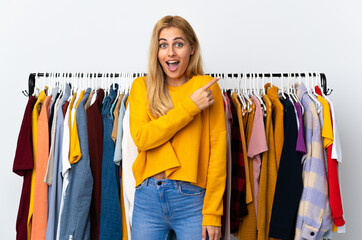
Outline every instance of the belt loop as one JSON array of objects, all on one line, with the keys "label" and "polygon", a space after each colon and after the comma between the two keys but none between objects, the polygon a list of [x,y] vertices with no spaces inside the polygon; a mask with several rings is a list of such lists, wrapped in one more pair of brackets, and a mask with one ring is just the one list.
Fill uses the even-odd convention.
[{"label": "belt loop", "polygon": [[149,186],[148,185],[149,178],[145,179],[145,187]]},{"label": "belt loop", "polygon": [[179,189],[180,184],[178,180],[175,180],[174,182],[173,180],[174,186],[176,190]]}]

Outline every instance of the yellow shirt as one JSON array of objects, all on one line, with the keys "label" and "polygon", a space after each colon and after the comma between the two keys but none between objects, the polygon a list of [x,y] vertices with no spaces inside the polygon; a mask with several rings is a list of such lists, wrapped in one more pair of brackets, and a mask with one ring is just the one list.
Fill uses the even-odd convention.
[{"label": "yellow shirt", "polygon": [[[252,199],[246,199],[248,215],[247,215],[240,221],[239,226],[238,232],[236,232],[236,236],[238,239],[257,240],[257,221],[256,217],[255,204],[252,197]],[[253,110],[248,114],[247,124],[245,134],[246,132],[246,136],[247,146],[249,143],[253,126],[253,122],[255,113],[255,106],[252,101],[251,109]],[[249,157],[248,157],[250,184],[252,193],[254,193],[254,181],[252,181],[253,177],[253,163],[252,165],[253,159]],[[248,181],[247,178],[246,181]]]},{"label": "yellow shirt", "polygon": [[[274,86],[270,88],[269,88],[267,92],[267,95],[272,103],[272,119],[274,126],[274,139],[276,155],[277,167],[278,170],[283,146],[284,142],[284,109],[282,104],[279,99],[278,92],[278,87]],[[266,88],[270,87],[271,83],[267,83],[264,88]]]},{"label": "yellow shirt", "polygon": [[273,203],[278,171],[277,168],[276,154],[275,150],[274,137],[272,117],[272,104],[268,96],[264,94],[263,98],[264,104],[265,102],[267,117],[266,115],[265,127],[268,149],[269,150],[262,154],[262,160],[260,180],[259,193],[257,217],[258,229],[258,240],[265,240],[272,239],[269,236],[269,227],[271,216]]},{"label": "yellow shirt", "polygon": [[252,202],[253,197],[251,185],[251,179],[249,175],[249,165],[247,155],[247,151],[245,133],[244,126],[243,122],[245,117],[245,115],[243,119],[242,113],[243,114],[241,105],[239,101],[239,98],[235,92],[233,92],[232,95],[232,100],[235,107],[237,111],[238,118],[240,131],[241,140],[242,144],[243,154],[245,170],[245,177],[246,183],[245,181],[246,193],[246,203]]},{"label": "yellow shirt", "polygon": [[130,129],[132,137],[139,151],[137,158],[133,165],[133,172],[137,186],[147,178],[164,171],[168,179],[186,181],[206,189],[203,208],[203,225],[221,226],[221,217],[223,213],[223,196],[226,179],[226,131],[223,101],[220,89],[217,83],[210,87],[215,101],[213,105],[201,111],[189,96],[196,90],[208,83],[212,78],[208,76],[195,76],[179,87],[167,86],[174,106],[167,114],[156,119],[150,114],[144,77],[137,78],[133,82],[129,97],[130,121]]},{"label": "yellow shirt", "polygon": [[29,211],[27,225],[27,231],[28,239],[30,240],[31,236],[31,227],[33,210],[34,198],[35,175],[36,164],[37,134],[37,124],[39,115],[46,96],[46,95],[45,91],[41,91],[36,102],[32,111],[32,132],[33,152],[33,156],[34,162],[31,181],[31,190],[30,194]]},{"label": "yellow shirt", "polygon": [[334,141],[333,131],[331,115],[330,107],[328,101],[319,95],[317,97],[323,106],[323,126],[322,130],[323,144],[324,148],[328,148]]},{"label": "yellow shirt", "polygon": [[77,129],[76,116],[77,110],[76,110],[84,95],[85,91],[83,91],[85,90],[81,91],[80,95],[75,107],[75,110],[73,118],[74,118],[73,125],[71,130],[70,141],[70,145],[69,160],[70,164],[73,164],[77,162],[81,159],[82,156],[80,146],[79,138]]}]

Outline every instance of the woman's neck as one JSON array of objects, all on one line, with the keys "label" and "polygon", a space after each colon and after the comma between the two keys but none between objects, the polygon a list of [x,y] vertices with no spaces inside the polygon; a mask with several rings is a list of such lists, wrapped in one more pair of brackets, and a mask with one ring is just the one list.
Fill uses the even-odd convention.
[{"label": "woman's neck", "polygon": [[178,87],[182,85],[188,81],[189,80],[186,76],[185,74],[183,75],[179,78],[171,78],[167,77],[166,82],[167,80],[167,85],[174,87]]}]

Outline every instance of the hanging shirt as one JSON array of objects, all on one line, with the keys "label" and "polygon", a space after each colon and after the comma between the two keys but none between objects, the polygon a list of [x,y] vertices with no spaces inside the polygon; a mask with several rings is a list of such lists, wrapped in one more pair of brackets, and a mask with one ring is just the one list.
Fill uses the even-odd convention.
[{"label": "hanging shirt", "polygon": [[231,194],[230,229],[231,233],[238,232],[239,224],[243,217],[247,215],[246,198],[246,175],[245,162],[247,162],[245,135],[243,123],[242,108],[237,95],[234,91],[232,94],[232,106],[231,110],[233,114],[232,139],[232,151],[233,157],[232,170],[232,190]]},{"label": "hanging shirt", "polygon": [[62,211],[63,213],[65,195],[69,182],[69,171],[71,167],[70,163],[69,162],[70,142],[71,120],[71,113],[74,103],[75,102],[77,93],[74,93],[71,100],[68,108],[67,109],[64,121],[63,141],[62,150],[62,170],[61,175],[62,173],[63,181],[61,199],[59,212],[59,216],[57,228],[57,236],[56,240],[59,240],[60,234],[60,226],[62,218]]},{"label": "hanging shirt", "polygon": [[91,240],[98,240],[99,238],[100,215],[101,193],[101,185],[102,165],[103,143],[103,126],[101,112],[102,107],[102,103],[104,96],[104,89],[98,89],[96,99],[94,103],[89,107],[87,111],[88,127],[88,137],[90,164],[91,169],[94,183],[93,182],[93,187],[92,200],[90,208],[91,226]]},{"label": "hanging shirt", "polygon": [[225,114],[226,127],[227,139],[226,137],[227,143],[226,147],[227,167],[227,172],[226,187],[223,201],[224,205],[223,209],[224,213],[222,217],[222,235],[224,240],[230,240],[230,222],[231,198],[232,164],[231,133],[231,127],[233,124],[233,119],[231,109],[231,103],[229,98],[230,94],[229,92],[224,92],[223,98],[224,102]]},{"label": "hanging shirt", "polygon": [[304,117],[304,125],[306,133],[305,135],[306,139],[307,153],[302,161],[303,167],[303,183],[304,187],[301,200],[299,206],[296,228],[296,234],[295,239],[319,239],[332,227],[332,222],[328,196],[328,187],[325,163],[324,159],[320,125],[315,106],[308,96],[306,87],[302,84],[298,86],[297,94],[305,110]]},{"label": "hanging shirt", "polygon": [[[240,239],[257,240],[257,225],[255,205],[253,201],[253,193],[248,199],[248,193],[246,196],[247,209],[248,215],[244,217],[240,223],[238,232],[236,233],[236,237]],[[253,126],[253,122],[255,113],[255,106],[250,98],[252,104],[250,107],[252,111],[247,114],[246,129],[246,142],[248,143],[246,147],[248,148],[251,136]],[[250,181],[251,188],[252,194],[254,190],[253,171],[253,163],[252,165],[253,159],[248,157],[249,173],[250,179],[245,181]]]},{"label": "hanging shirt", "polygon": [[274,135],[274,139],[276,155],[277,165],[278,170],[279,168],[279,164],[283,147],[284,139],[284,126],[283,122],[284,120],[283,113],[284,115],[283,106],[279,99],[278,93],[278,89],[276,86],[270,87],[271,85],[272,84],[268,83],[264,85],[267,93],[267,95],[272,103],[272,109],[273,107],[272,115],[273,113]]},{"label": "hanging shirt", "polygon": [[48,214],[48,218],[46,234],[45,240],[52,240],[56,239],[60,207],[62,195],[63,181],[61,176],[62,172],[62,162],[64,126],[63,106],[69,97],[70,95],[70,85],[66,83],[65,91],[63,97],[59,101],[60,103],[58,107],[57,112],[54,116],[56,120],[56,126],[54,145],[54,154],[52,172],[51,176],[52,181],[48,189],[49,209]]},{"label": "hanging shirt", "polygon": [[[57,98],[56,99],[56,103],[51,105],[53,105],[54,109],[52,110],[56,112],[54,113],[53,114],[53,121],[51,125],[51,130],[50,128],[51,133],[49,134],[51,139],[50,140],[50,145],[49,156],[47,164],[46,173],[45,172],[44,182],[45,182],[49,185],[53,184],[52,183],[53,172],[54,162],[54,155],[55,139],[56,129],[57,123],[56,125],[57,118],[57,114],[58,108],[61,102],[61,99]],[[50,117],[49,116],[49,121],[51,121]]]},{"label": "hanging shirt", "polygon": [[16,151],[13,166],[13,172],[18,175],[23,177],[23,183],[18,212],[16,223],[16,239],[19,240],[27,239],[27,223],[29,211],[30,194],[31,186],[31,179],[33,167],[33,155],[32,132],[32,112],[36,99],[34,96],[30,96],[27,104],[25,110],[23,118],[22,123],[18,137]]},{"label": "hanging shirt", "polygon": [[261,158],[260,154],[268,150],[266,139],[265,129],[263,117],[263,112],[259,101],[254,95],[251,97],[255,107],[255,113],[253,121],[253,126],[251,135],[248,148],[247,156],[253,159],[253,171],[254,193],[254,200],[256,215],[257,216],[258,203],[259,191],[259,185],[261,166]]},{"label": "hanging shirt", "polygon": [[327,100],[320,95],[317,95],[318,99],[323,106],[324,112],[323,110],[324,120],[322,134],[324,138],[324,146],[327,150],[328,170],[328,178],[329,200],[333,217],[334,224],[338,227],[344,226],[345,222],[343,216],[343,212],[342,203],[339,184],[338,173],[338,163],[336,159],[332,159],[332,151],[334,139],[333,132],[332,118],[329,104]]},{"label": "hanging shirt", "polygon": [[[338,130],[336,116],[332,102],[326,95],[325,98],[329,103],[332,116],[332,120],[333,132],[334,142],[332,146],[331,158],[335,160],[340,164],[342,163],[342,154],[341,147]],[[343,226],[337,227],[337,229],[334,228],[333,230],[338,232],[339,233],[344,233],[346,232],[345,223]],[[341,201],[341,206],[343,212],[343,202],[341,184],[339,187],[340,191]],[[339,176],[339,168],[337,168],[338,174],[339,182],[339,184],[341,179]],[[344,215],[343,218],[344,220]]]},{"label": "hanging shirt", "polygon": [[284,112],[284,141],[275,190],[269,233],[270,237],[281,239],[293,239],[295,232],[295,222],[297,215],[300,200],[303,189],[302,174],[302,166],[301,164],[302,154],[296,150],[297,139],[298,135],[297,121],[293,105],[289,99],[280,99],[281,103],[283,104]]},{"label": "hanging shirt", "polygon": [[120,110],[121,104],[123,97],[124,94],[120,94],[119,98],[118,96],[117,104],[116,104],[113,112],[114,122],[112,132],[112,138],[115,143],[116,144],[118,129],[119,124]]},{"label": "hanging shirt", "polygon": [[129,98],[130,112],[130,125],[132,137],[139,151],[138,156],[132,167],[137,186],[147,178],[165,170],[167,179],[187,181],[206,189],[203,207],[203,225],[221,226],[222,202],[226,177],[226,138],[225,121],[222,97],[219,86],[216,82],[210,88],[213,93],[215,103],[201,111],[189,96],[196,90],[208,83],[212,78],[208,76],[193,76],[189,81],[178,87],[168,86],[169,91],[174,107],[163,116],[156,119],[149,113],[145,77],[141,77],[134,80]]},{"label": "hanging shirt", "polygon": [[259,189],[258,210],[257,222],[258,226],[258,240],[269,240],[269,225],[271,217],[274,197],[275,187],[277,179],[278,170],[277,169],[276,154],[275,150],[274,137],[272,117],[272,104],[268,96],[264,94],[263,99],[266,108],[265,133],[267,142],[268,150],[262,154],[261,168],[260,177]]},{"label": "hanging shirt", "polygon": [[78,132],[78,129],[76,121],[77,110],[80,103],[84,95],[85,91],[84,90],[80,92],[79,97],[77,100],[77,102],[74,108],[74,115],[72,115],[73,120],[72,125],[70,139],[70,147],[69,160],[70,164],[73,164],[77,162],[81,159],[82,155],[81,154],[80,144]]},{"label": "hanging shirt", "polygon": [[[122,156],[122,149],[126,149],[124,148],[122,148],[123,128],[123,120],[125,112],[126,111],[125,104],[128,98],[128,95],[125,95],[125,96],[119,99],[120,106],[119,113],[117,117],[115,115],[115,119],[117,119],[118,128],[117,126],[116,130],[117,128],[117,134],[113,135],[113,130],[115,130],[114,126],[112,132],[112,138],[114,141],[113,137],[116,136],[117,136],[117,138],[115,144],[115,152],[113,161],[114,163],[115,164],[119,166],[121,164]],[[116,120],[114,123],[115,126],[116,122]],[[116,110],[114,111],[117,111],[117,107]],[[133,163],[134,159],[132,162]]]},{"label": "hanging shirt", "polygon": [[[52,129],[51,131],[53,124],[54,115],[56,112],[56,106],[58,101],[59,95],[60,97],[59,89],[58,87],[54,87],[52,91],[51,99],[51,103],[49,109],[49,119],[48,123],[49,129],[49,142],[51,142],[52,136]],[[51,147],[51,145],[48,146]]]},{"label": "hanging shirt", "polygon": [[76,111],[76,117],[75,122],[77,126],[81,153],[81,159],[75,163],[73,163],[70,171],[69,172],[69,183],[64,200],[64,205],[61,218],[59,239],[90,239],[90,221],[89,210],[91,202],[93,183],[89,160],[89,152],[87,126],[87,120],[84,106],[89,96],[91,90],[89,87],[84,94],[82,90],[81,98],[81,102],[79,102]]},{"label": "hanging shirt", "polygon": [[95,95],[95,91],[93,89],[90,94],[84,107],[85,111],[87,112],[87,111],[91,104],[91,98],[92,100],[94,93]]},{"label": "hanging shirt", "polygon": [[[129,113],[129,108],[125,109],[125,104],[127,99],[126,95],[122,100],[120,116],[124,110],[124,116],[121,122],[121,118],[119,119],[123,126],[119,126],[123,131],[123,137],[119,133],[120,128],[118,128],[117,141],[121,139],[121,149],[123,149],[121,159],[122,157],[122,187],[125,217],[126,222],[122,221],[122,225],[126,224],[127,228],[126,228],[129,240],[131,239],[132,221],[132,217],[134,205],[134,198],[136,183],[132,170],[132,166],[137,157],[138,153],[137,148],[131,136],[129,121],[130,118]],[[125,231],[123,231],[123,235],[125,235]],[[120,135],[123,138],[119,139]],[[117,151],[115,155],[119,153]]]},{"label": "hanging shirt", "polygon": [[118,88],[118,84],[115,84],[115,89],[110,86],[110,93],[104,100],[102,109],[103,135],[103,144],[102,167],[101,190],[100,221],[99,240],[118,239],[122,239],[122,225],[120,205],[120,198],[119,187],[120,183],[119,178],[119,167],[114,164],[114,150],[115,148],[114,143],[111,137],[113,126],[113,121],[111,115],[110,110],[116,98],[116,93]]},{"label": "hanging shirt", "polygon": [[63,116],[65,117],[66,112],[70,103],[69,101],[66,101],[64,105],[62,111],[63,109]]},{"label": "hanging shirt", "polygon": [[302,115],[301,106],[299,102],[296,102],[294,105],[296,109],[298,118],[297,120],[299,123],[298,133],[296,150],[302,154],[302,155],[306,154],[306,148],[304,134],[303,116]]},{"label": "hanging shirt", "polygon": [[32,218],[33,214],[34,194],[34,190],[36,167],[36,160],[37,154],[36,156],[37,148],[37,134],[38,118],[44,101],[46,97],[46,95],[45,91],[41,91],[35,104],[32,113],[32,132],[33,152],[33,156],[34,166],[32,174],[31,183],[31,190],[30,194],[29,211],[27,225],[27,230],[28,236],[27,240],[31,238]]},{"label": "hanging shirt", "polygon": [[44,178],[46,171],[47,163],[49,155],[49,110],[51,98],[50,96],[47,96],[44,101],[40,115],[39,115],[37,131],[37,161],[34,167],[35,172],[34,183],[34,198],[33,211],[32,230],[31,235],[32,239],[44,239],[46,234],[47,221],[48,213],[48,185],[44,182]]}]

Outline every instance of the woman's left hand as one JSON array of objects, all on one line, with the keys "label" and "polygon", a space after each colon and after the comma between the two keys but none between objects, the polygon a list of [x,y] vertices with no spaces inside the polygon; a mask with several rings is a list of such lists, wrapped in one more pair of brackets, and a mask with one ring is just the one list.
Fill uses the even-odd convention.
[{"label": "woman's left hand", "polygon": [[202,226],[202,240],[206,240],[207,233],[209,237],[209,240],[219,240],[221,237],[221,227],[213,226]]}]

